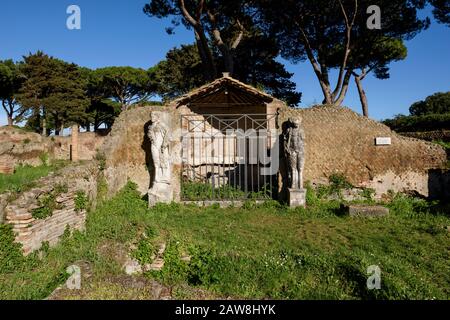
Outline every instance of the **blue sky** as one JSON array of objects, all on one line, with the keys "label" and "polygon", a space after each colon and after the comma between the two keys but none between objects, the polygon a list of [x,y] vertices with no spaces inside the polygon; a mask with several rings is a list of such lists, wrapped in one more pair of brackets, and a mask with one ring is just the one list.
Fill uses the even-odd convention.
[{"label": "blue sky", "polygon": [[[91,68],[115,65],[128,65],[136,67],[148,68],[164,58],[166,52],[173,47],[185,43],[193,43],[193,33],[182,26],[177,28],[175,35],[168,35],[164,28],[170,25],[170,21],[147,17],[142,10],[146,0],[119,0],[115,1],[101,0],[18,0],[10,1],[2,0],[0,4],[0,59],[9,59],[20,60],[23,55],[41,50],[50,55]],[[391,64],[391,78],[387,80],[378,80],[369,76],[364,82],[369,101],[371,118],[384,119],[400,113],[407,114],[409,106],[414,102],[436,92],[450,90],[450,28],[433,22],[432,27],[407,43],[408,55],[407,60]],[[294,65],[286,62],[287,69],[295,74],[293,79],[297,84],[297,89],[303,93],[302,108],[323,101],[320,88],[309,63]],[[70,30],[66,29],[67,7],[72,4],[78,5],[81,9],[82,30]],[[360,102],[353,82],[344,104],[360,113]],[[6,124],[5,113],[0,110],[0,125]]]}]

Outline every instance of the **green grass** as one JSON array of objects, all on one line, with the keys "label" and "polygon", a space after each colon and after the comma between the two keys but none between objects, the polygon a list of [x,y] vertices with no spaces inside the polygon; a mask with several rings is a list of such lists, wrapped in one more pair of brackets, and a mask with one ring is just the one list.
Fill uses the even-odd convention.
[{"label": "green grass", "polygon": [[270,190],[268,185],[263,186],[260,191],[256,192],[246,192],[236,187],[225,185],[215,188],[213,188],[211,184],[206,183],[190,182],[182,182],[182,192],[181,196],[182,200],[191,201],[216,200],[225,199],[243,200],[248,199],[270,199],[271,190]]},{"label": "green grass", "polygon": [[32,182],[42,177],[47,176],[51,172],[56,170],[64,165],[64,162],[59,161],[51,164],[52,165],[43,165],[35,167],[29,166],[18,166],[15,170],[14,174],[8,175],[4,174],[0,174],[0,194],[7,191],[20,192],[34,186]]},{"label": "green grass", "polygon": [[[85,233],[74,232],[72,236],[66,235],[55,248],[45,248],[41,254],[36,253],[22,260],[12,253],[7,260],[18,259],[13,270],[5,267],[0,274],[0,299],[42,299],[67,278],[64,270],[76,261],[87,261],[92,267],[92,277],[83,286],[82,294],[76,291],[67,293],[66,298],[106,298],[121,295],[131,299],[122,286],[117,286],[110,280],[123,274],[116,247],[129,248],[131,244],[135,245],[134,256],[145,263],[163,240],[167,245],[164,268],[159,272],[149,272],[145,276],[172,287],[175,297],[192,298],[191,291],[182,289],[187,287],[205,290],[215,297],[294,299],[450,299],[450,234],[443,228],[450,225],[449,207],[438,203],[430,203],[397,195],[390,205],[391,213],[388,217],[369,219],[350,218],[341,214],[339,202],[317,202],[306,209],[300,208],[293,210],[273,202],[257,205],[250,201],[242,208],[221,209],[217,207],[201,208],[192,205],[184,206],[178,204],[162,205],[149,209],[131,183],[114,198],[104,202],[93,212],[89,213]],[[381,270],[381,290],[366,289],[367,267],[377,264]],[[192,256],[189,264],[180,258],[184,255]]]}]

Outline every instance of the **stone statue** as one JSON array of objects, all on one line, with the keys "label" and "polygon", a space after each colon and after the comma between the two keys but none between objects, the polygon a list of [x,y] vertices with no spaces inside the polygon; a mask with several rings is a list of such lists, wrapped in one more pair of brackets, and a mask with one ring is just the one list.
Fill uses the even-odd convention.
[{"label": "stone statue", "polygon": [[154,182],[163,182],[170,183],[170,167],[169,144],[169,130],[159,117],[152,113],[152,123],[148,130],[148,135],[151,145],[151,152],[154,165],[155,169],[155,175]]},{"label": "stone statue", "polygon": [[284,134],[284,149],[287,161],[288,167],[288,175],[290,179],[290,188],[296,190],[303,190],[303,172],[305,159],[304,142],[305,138],[303,129],[301,127],[302,122],[300,117],[293,119],[289,119],[288,122],[290,125]]},{"label": "stone statue", "polygon": [[162,112],[155,112],[152,113],[151,119],[152,123],[148,130],[148,135],[151,145],[151,153],[155,169],[153,182],[148,194],[149,196],[149,204],[153,205],[159,202],[171,202],[173,198],[173,192],[171,184],[171,162],[169,146],[170,146],[170,131],[165,120],[166,114]]}]

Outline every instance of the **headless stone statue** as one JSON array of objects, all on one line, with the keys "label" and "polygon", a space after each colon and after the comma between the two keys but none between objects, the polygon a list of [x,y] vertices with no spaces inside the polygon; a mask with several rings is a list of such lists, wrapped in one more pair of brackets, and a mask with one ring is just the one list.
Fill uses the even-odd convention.
[{"label": "headless stone statue", "polygon": [[290,119],[289,121],[291,125],[287,130],[285,134],[284,141],[284,145],[285,153],[288,165],[289,174],[290,182],[290,188],[295,189],[303,189],[303,171],[305,159],[304,144],[304,132],[301,126],[301,119],[297,118],[292,120]]},{"label": "headless stone statue", "polygon": [[170,183],[170,168],[169,145],[169,131],[167,127],[161,121],[158,117],[152,117],[152,124],[148,130],[148,135],[151,145],[151,150],[152,158],[154,163],[155,171],[155,182],[163,182]]},{"label": "headless stone statue", "polygon": [[148,130],[148,135],[151,145],[151,153],[155,169],[154,180],[148,194],[149,196],[149,204],[153,205],[159,202],[171,202],[173,198],[173,191],[171,185],[171,164],[169,151],[170,133],[169,129],[163,120],[164,116],[164,113],[158,112],[152,112],[152,123]]}]

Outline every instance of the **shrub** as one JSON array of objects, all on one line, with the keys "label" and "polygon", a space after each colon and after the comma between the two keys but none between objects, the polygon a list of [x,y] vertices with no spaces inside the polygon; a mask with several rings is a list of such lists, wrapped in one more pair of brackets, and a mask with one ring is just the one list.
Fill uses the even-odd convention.
[{"label": "shrub", "polygon": [[152,262],[157,253],[157,247],[153,244],[154,239],[159,235],[158,230],[151,226],[148,226],[144,234],[139,241],[136,249],[132,252],[132,256],[139,261],[141,265],[148,264]]},{"label": "shrub", "polygon": [[416,132],[445,129],[450,129],[450,112],[445,114],[430,114],[418,116],[408,116],[400,115],[394,118],[383,121],[384,124],[388,126],[393,130],[400,132]]},{"label": "shrub", "polygon": [[143,265],[148,264],[152,262],[154,257],[157,252],[156,248],[148,238],[142,238],[138,243],[137,247],[132,253],[132,257],[138,260],[141,265]]},{"label": "shrub", "polygon": [[39,207],[35,209],[32,210],[32,217],[36,219],[44,219],[51,216],[53,212],[57,207],[56,199],[56,195],[53,193],[49,193],[49,194],[42,196],[39,200]]},{"label": "shrub", "polygon": [[24,258],[22,254],[21,245],[15,242],[15,237],[12,228],[12,226],[8,225],[0,224],[0,274],[11,273],[17,271],[21,266],[24,262]]},{"label": "shrub", "polygon": [[106,168],[106,157],[103,153],[97,152],[95,156],[95,160],[98,162],[99,170],[102,171]]},{"label": "shrub", "polygon": [[44,219],[48,217],[52,216],[54,210],[61,209],[61,208],[56,201],[56,199],[60,194],[68,192],[68,186],[66,183],[62,183],[56,185],[53,190],[49,193],[40,197],[38,203],[39,201],[39,207],[32,210],[32,214],[33,218],[38,219]]},{"label": "shrub", "polygon": [[180,240],[174,237],[168,241],[166,249],[164,253],[164,259],[165,263],[163,269],[155,275],[157,277],[161,279],[165,282],[169,284],[173,284],[186,281],[188,275],[189,269],[189,265],[185,262],[181,260],[182,253],[186,250],[182,245]]},{"label": "shrub", "polygon": [[331,186],[333,190],[339,191],[345,189],[349,189],[353,188],[353,186],[346,178],[343,174],[333,174],[329,177],[329,181]]},{"label": "shrub", "polygon": [[54,192],[59,195],[60,194],[69,192],[68,191],[68,187],[67,183],[60,183],[62,184],[57,184],[54,189]]},{"label": "shrub", "polygon": [[97,201],[100,202],[106,199],[108,191],[108,187],[106,179],[103,174],[100,174],[97,179]]},{"label": "shrub", "polygon": [[319,200],[317,194],[315,190],[309,181],[307,181],[305,185],[306,191],[306,204],[309,205],[316,205]]},{"label": "shrub", "polygon": [[373,196],[375,195],[376,191],[374,189],[370,188],[363,188],[361,194],[361,196],[365,198],[368,202],[373,202]]},{"label": "shrub", "polygon": [[39,157],[41,162],[43,166],[48,166],[48,162],[49,158],[48,153],[44,152],[42,153],[41,153]]},{"label": "shrub", "polygon": [[88,199],[84,191],[80,190],[76,192],[76,195],[74,200],[75,206],[75,211],[78,212],[82,211],[86,209],[88,204]]},{"label": "shrub", "polygon": [[188,276],[188,282],[193,285],[210,285],[216,282],[221,278],[220,274],[222,271],[220,267],[220,259],[217,259],[217,253],[212,249],[207,250],[200,248],[194,248],[196,249],[191,249],[192,259],[189,265]]},{"label": "shrub", "polygon": [[332,174],[329,178],[329,185],[318,185],[315,191],[310,184],[306,183],[307,195],[307,203],[316,204],[320,199],[324,199],[330,196],[338,196],[340,199],[342,196],[342,190],[350,189],[354,186],[348,181],[344,175],[340,174]]},{"label": "shrub", "polygon": [[271,193],[272,191],[269,184],[266,184],[258,191],[246,193],[246,192],[237,187],[232,186],[228,185],[223,185],[214,189],[211,184],[206,183],[192,182],[184,182],[182,185],[182,197],[184,200],[197,201],[205,200],[226,199],[234,199],[238,200],[251,199],[271,199]]}]

